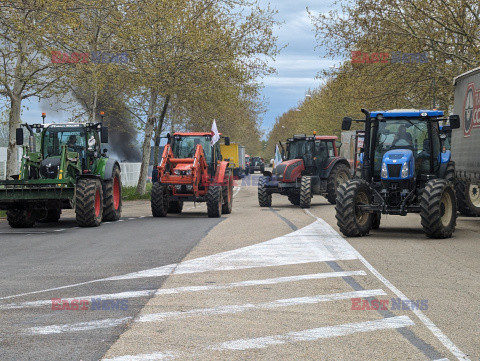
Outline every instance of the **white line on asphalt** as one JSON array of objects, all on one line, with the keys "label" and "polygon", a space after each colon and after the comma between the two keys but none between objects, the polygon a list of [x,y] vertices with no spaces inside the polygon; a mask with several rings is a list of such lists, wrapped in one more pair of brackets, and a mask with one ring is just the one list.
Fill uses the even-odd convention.
[{"label": "white line on asphalt", "polygon": [[57,229],[59,230],[54,230],[54,232],[61,232],[66,230],[64,229]]},{"label": "white line on asphalt", "polygon": [[[415,309],[411,310],[434,335],[458,360],[469,361],[470,359],[443,333],[421,310]],[[398,297],[404,300],[409,300],[406,296],[389,281],[383,276],[352,246],[352,248],[357,255],[357,258],[384,284]],[[322,219],[315,216],[310,212],[304,208],[305,212],[317,220],[317,222],[321,222],[326,232],[331,233],[335,233],[340,236],[329,224]]]},{"label": "white line on asphalt", "polygon": [[[191,317],[196,315],[205,316],[211,316],[227,314],[234,314],[252,310],[266,310],[293,306],[314,304],[325,302],[355,298],[361,298],[387,295],[384,291],[380,289],[374,290],[366,290],[314,296],[275,300],[276,301],[257,304],[229,305],[210,308],[194,309],[186,311],[180,311],[166,312],[143,315],[134,320],[141,323],[162,321],[166,319]],[[39,334],[43,335],[67,332],[87,331],[99,328],[113,327],[130,320],[130,316],[126,318],[101,320],[71,324],[43,326],[30,328],[24,333],[31,334]]]},{"label": "white line on asphalt", "polygon": [[[84,300],[99,299],[105,300],[133,298],[145,297],[153,295],[158,290],[141,290],[143,291],[119,292],[121,293],[103,294],[97,295],[81,296],[70,298],[62,298],[62,301],[66,301],[70,302],[73,300]],[[53,304],[50,298],[49,300],[29,301],[31,302],[13,303],[0,305],[0,310],[15,309],[30,308],[46,306]]]},{"label": "white line on asphalt", "polygon": [[57,325],[37,327],[33,327],[28,329],[25,333],[33,335],[38,334],[46,335],[47,334],[57,334],[65,332],[86,331],[102,328],[109,328],[117,326],[123,324],[132,319],[132,317],[124,317],[126,318],[112,319],[106,319],[98,321],[83,322],[81,323],[62,325]]},{"label": "white line on asphalt", "polygon": [[441,359],[437,359],[432,361],[451,361],[447,358],[443,358]]},{"label": "white line on asphalt", "polygon": [[131,355],[123,356],[116,357],[108,359],[101,359],[104,361],[156,361],[171,360],[177,357],[179,355],[174,353],[168,352],[157,352],[157,353],[137,355],[135,356]]},{"label": "white line on asphalt", "polygon": [[137,218],[130,217],[130,218],[127,219],[132,220],[136,219]]},{"label": "white line on asphalt", "polygon": [[414,322],[407,316],[399,316],[395,317],[385,318],[378,320],[323,327],[301,331],[289,332],[285,334],[249,339],[241,339],[232,341],[224,342],[216,346],[209,347],[214,350],[243,350],[264,348],[273,345],[305,341],[313,341],[321,339],[348,335],[359,332],[370,332],[385,329],[395,329],[414,325]]},{"label": "white line on asphalt", "polygon": [[44,234],[48,233],[43,231],[35,232],[29,232],[23,231],[20,231],[16,232],[0,232],[0,234],[11,235],[15,235],[19,234],[28,235],[40,234]]},{"label": "white line on asphalt", "polygon": [[197,315],[206,316],[210,316],[226,314],[232,314],[239,313],[251,310],[262,310],[293,306],[313,304],[324,302],[349,299],[354,298],[362,298],[386,295],[384,291],[380,289],[375,290],[366,290],[332,294],[322,295],[318,295],[307,297],[301,297],[286,299],[274,300],[276,301],[257,304],[230,305],[208,308],[194,309],[186,311],[178,311],[149,314],[144,315],[135,320],[137,322],[156,322],[171,318],[183,318]]}]

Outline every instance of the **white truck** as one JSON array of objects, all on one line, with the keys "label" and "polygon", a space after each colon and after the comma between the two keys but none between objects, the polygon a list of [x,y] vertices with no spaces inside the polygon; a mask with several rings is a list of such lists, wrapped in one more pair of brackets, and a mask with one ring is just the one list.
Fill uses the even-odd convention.
[{"label": "white truck", "polygon": [[456,174],[457,179],[456,186],[456,192],[459,211],[464,215],[471,216],[480,216],[480,102],[480,67],[457,76],[454,80],[455,91],[454,96],[454,108],[453,113],[460,115],[461,125],[459,129],[453,131],[451,140],[452,158],[455,162]]}]

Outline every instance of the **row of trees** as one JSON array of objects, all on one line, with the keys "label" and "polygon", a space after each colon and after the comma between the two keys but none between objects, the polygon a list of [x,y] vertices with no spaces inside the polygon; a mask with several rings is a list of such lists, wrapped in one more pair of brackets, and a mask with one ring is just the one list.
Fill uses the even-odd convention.
[{"label": "row of trees", "polygon": [[[298,106],[298,111],[290,110],[278,118],[269,136],[269,150],[274,149],[274,143],[294,133],[310,133],[315,129],[320,133],[339,134],[341,120],[345,115],[361,118],[360,108],[375,109],[414,108],[436,108],[451,112],[453,103],[453,77],[480,65],[480,3],[476,0],[351,0],[336,3],[335,9],[327,14],[311,15],[311,20],[316,32],[317,46],[327,52],[327,56],[336,59],[349,59],[338,66],[319,73],[319,77],[324,78],[324,85],[310,93]],[[427,62],[413,61],[408,57],[401,61],[392,61],[391,57],[385,62],[350,62],[354,51],[370,54],[379,53],[399,54],[427,53]]]},{"label": "row of trees", "polygon": [[[15,170],[15,131],[21,120],[22,101],[29,98],[50,98],[64,101],[72,119],[95,121],[100,110],[106,111],[106,122],[118,132],[117,143],[136,140],[127,134],[140,130],[143,136],[141,173],[137,188],[140,193],[144,193],[152,140],[169,129],[202,130],[209,129],[213,119],[217,119],[219,129],[232,136],[232,140],[242,142],[254,151],[260,147],[259,114],[261,110],[257,79],[274,71],[268,64],[267,60],[275,57],[278,51],[272,29],[276,24],[274,11],[267,7],[261,7],[258,0],[69,0],[60,2],[53,0],[10,0],[0,3],[0,92],[9,102],[9,134],[7,174],[13,174]],[[90,54],[90,59],[85,60],[84,54]],[[94,53],[97,61],[93,62],[91,58]]]}]

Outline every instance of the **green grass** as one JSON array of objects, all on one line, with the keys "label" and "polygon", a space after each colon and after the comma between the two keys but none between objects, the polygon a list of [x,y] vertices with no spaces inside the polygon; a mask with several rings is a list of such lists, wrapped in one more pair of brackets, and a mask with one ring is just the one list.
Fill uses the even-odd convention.
[{"label": "green grass", "polygon": [[5,218],[6,216],[6,211],[0,211],[0,218]]},{"label": "green grass", "polygon": [[152,185],[151,183],[147,183],[146,186],[146,193],[143,195],[138,194],[136,190],[136,187],[122,187],[122,199],[127,201],[144,199],[145,200],[149,200],[150,198],[151,191]]}]

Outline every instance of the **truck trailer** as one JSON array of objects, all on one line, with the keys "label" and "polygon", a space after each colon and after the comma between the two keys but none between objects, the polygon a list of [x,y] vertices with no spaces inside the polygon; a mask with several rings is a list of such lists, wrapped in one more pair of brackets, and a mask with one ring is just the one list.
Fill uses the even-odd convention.
[{"label": "truck trailer", "polygon": [[245,151],[245,147],[239,144],[233,143],[228,144],[230,145],[220,144],[221,151],[222,157],[223,155],[223,160],[228,161],[231,167],[233,167],[233,175],[234,179],[239,179],[243,177],[246,173]]},{"label": "truck trailer", "polygon": [[455,91],[454,96],[454,114],[459,114],[461,123],[460,129],[453,131],[451,140],[452,158],[455,162],[456,170],[456,191],[458,204],[458,208],[461,214],[469,216],[480,216],[480,67],[457,76],[454,80]]}]

